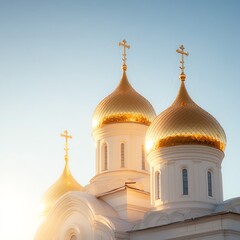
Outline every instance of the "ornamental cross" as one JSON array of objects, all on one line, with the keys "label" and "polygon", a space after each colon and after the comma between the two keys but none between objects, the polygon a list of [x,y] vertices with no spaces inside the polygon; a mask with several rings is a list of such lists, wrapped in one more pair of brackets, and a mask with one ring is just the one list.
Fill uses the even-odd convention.
[{"label": "ornamental cross", "polygon": [[181,54],[182,56],[181,57],[180,64],[181,64],[179,68],[183,71],[182,72],[181,74],[184,74],[184,68],[185,70],[184,63],[184,55],[187,56],[190,54],[188,52],[184,52],[184,48],[185,49],[183,45],[182,44],[179,48],[179,49],[176,50],[176,52]]},{"label": "ornamental cross", "polygon": [[68,145],[68,139],[72,139],[72,136],[68,135],[68,131],[66,129],[63,134],[60,134],[60,136],[65,138],[65,149],[64,147],[65,153],[65,160],[68,161],[69,160],[68,151],[69,150]]},{"label": "ornamental cross", "polygon": [[122,46],[123,48],[123,55],[122,53],[123,57],[122,59],[123,61],[123,66],[126,66],[126,59],[127,61],[126,54],[126,49],[130,49],[130,45],[125,44],[127,43],[125,39],[123,40],[121,41],[123,42],[119,42],[119,46]]}]

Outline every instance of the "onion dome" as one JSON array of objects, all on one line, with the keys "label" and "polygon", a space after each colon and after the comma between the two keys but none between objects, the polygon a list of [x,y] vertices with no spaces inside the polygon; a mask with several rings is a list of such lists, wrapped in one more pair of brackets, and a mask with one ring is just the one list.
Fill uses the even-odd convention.
[{"label": "onion dome", "polygon": [[67,139],[72,137],[70,136],[69,136],[67,131],[60,135],[66,138],[66,145],[65,149],[66,153],[65,158],[65,166],[62,174],[58,180],[47,190],[43,197],[43,202],[42,200],[43,206],[43,215],[47,214],[51,208],[55,203],[58,199],[66,193],[72,191],[82,191],[83,187],[75,180],[70,171],[68,163],[69,158],[68,155],[68,146]]},{"label": "onion dome", "polygon": [[192,100],[187,91],[184,82],[186,77],[183,71],[180,75],[181,85],[177,97],[171,106],[164,111],[159,115],[156,118],[152,123],[147,131],[146,136],[146,148],[148,153],[153,150],[158,149],[162,147],[167,147],[179,145],[203,145],[213,147],[222,151],[226,150],[225,149],[226,143],[226,137],[225,133],[223,129],[217,120],[211,115],[200,107]]},{"label": "onion dome", "polygon": [[44,195],[43,197],[43,201],[44,213],[47,213],[57,200],[63,195],[68,192],[73,191],[81,191],[84,189],[83,188],[74,178],[71,173],[69,168],[68,163],[66,163],[62,174],[58,180],[50,187]]},{"label": "onion dome", "polygon": [[[127,78],[126,72],[127,68],[125,61],[126,61],[126,55],[124,50],[123,59],[124,63],[122,67],[123,71],[122,77],[119,84],[115,90],[109,95],[100,102],[94,111],[92,124],[94,129],[102,126],[107,124],[118,123],[136,123],[143,124],[149,126],[150,124],[156,116],[156,114],[152,106],[149,101],[142,96],[132,87]],[[126,41],[124,39],[121,46],[129,47],[131,46],[126,45]]]}]

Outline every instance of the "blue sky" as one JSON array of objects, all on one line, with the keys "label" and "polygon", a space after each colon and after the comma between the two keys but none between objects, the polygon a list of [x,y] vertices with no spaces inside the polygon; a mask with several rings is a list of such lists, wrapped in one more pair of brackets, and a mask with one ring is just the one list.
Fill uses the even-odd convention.
[{"label": "blue sky", "polygon": [[[38,223],[37,211],[41,196],[60,175],[64,166],[64,140],[58,136],[67,128],[74,138],[70,142],[70,167],[73,175],[82,185],[86,185],[95,173],[95,153],[94,144],[91,134],[91,120],[94,109],[101,100],[115,89],[121,77],[121,59],[122,49],[117,45],[124,37],[131,46],[127,58],[129,80],[136,90],[150,101],[158,114],[169,106],[176,97],[179,86],[179,56],[174,51],[183,43],[190,56],[185,60],[187,78],[186,83],[188,91],[194,101],[211,114],[219,121],[225,130],[228,142],[222,167],[224,194],[225,199],[240,196],[240,189],[237,185],[240,181],[239,171],[240,167],[239,127],[240,117],[240,85],[239,81],[240,71],[240,13],[240,2],[236,0],[220,1],[186,1],[169,0],[163,1],[79,1],[75,0],[63,1],[22,1],[0,0],[0,99],[1,123],[0,186],[1,190],[0,209],[5,214],[0,214],[0,234],[7,240],[18,238],[23,240],[32,239]],[[11,225],[17,225],[16,229],[10,235]],[[20,219],[25,219],[19,224]]]}]

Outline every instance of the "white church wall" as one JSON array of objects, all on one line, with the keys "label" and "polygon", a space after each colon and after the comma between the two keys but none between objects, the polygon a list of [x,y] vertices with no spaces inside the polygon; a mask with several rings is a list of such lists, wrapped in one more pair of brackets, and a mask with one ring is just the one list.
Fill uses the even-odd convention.
[{"label": "white church wall", "polygon": [[96,196],[99,196],[108,192],[110,192],[122,187],[126,184],[131,183],[135,185],[138,189],[148,192],[150,191],[149,189],[150,185],[149,180],[150,180],[149,173],[136,171],[132,170],[127,170],[123,169],[121,170],[108,172],[99,174],[92,178],[90,184],[85,187],[86,192],[87,192]]},{"label": "white church wall", "polygon": [[145,192],[142,192],[130,187],[130,188],[126,186],[125,188],[119,190],[106,195],[100,197],[100,199],[104,200],[106,202],[115,209],[118,213],[120,218],[131,222],[138,221],[138,220],[143,219],[145,213],[151,208],[150,201],[150,194]]},{"label": "white church wall", "polygon": [[239,216],[231,213],[224,213],[219,215],[207,216],[201,217],[197,219],[192,219],[187,221],[183,221],[170,224],[143,229],[138,231],[134,231],[130,232],[130,240],[144,240],[148,239],[155,240],[164,240],[168,239],[180,240],[192,239],[197,240],[235,240],[240,239],[239,225],[240,221]]}]

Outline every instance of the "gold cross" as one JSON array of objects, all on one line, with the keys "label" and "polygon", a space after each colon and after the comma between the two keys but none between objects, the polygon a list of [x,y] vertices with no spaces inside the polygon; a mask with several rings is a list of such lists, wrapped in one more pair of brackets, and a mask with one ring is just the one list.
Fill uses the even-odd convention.
[{"label": "gold cross", "polygon": [[123,61],[123,68],[122,66],[123,70],[125,70],[126,72],[127,68],[126,61],[127,60],[126,55],[126,49],[130,49],[130,45],[125,44],[127,43],[125,39],[123,40],[121,41],[123,42],[119,42],[119,46],[122,46],[123,48],[123,55],[122,53],[123,57],[122,59]]},{"label": "gold cross", "polygon": [[184,69],[185,69],[184,62],[184,55],[187,56],[190,54],[188,52],[184,52],[184,48],[185,49],[183,45],[182,44],[179,48],[179,49],[176,50],[176,52],[181,54],[182,55],[181,57],[180,64],[181,64],[179,68],[182,70],[181,75],[180,73],[180,78],[181,80],[185,80],[185,76]]},{"label": "gold cross", "polygon": [[66,129],[63,134],[60,134],[60,136],[65,138],[65,149],[64,147],[65,153],[65,160],[68,161],[69,160],[68,151],[69,150],[68,145],[68,139],[72,139],[72,136],[68,135],[68,131]]}]

